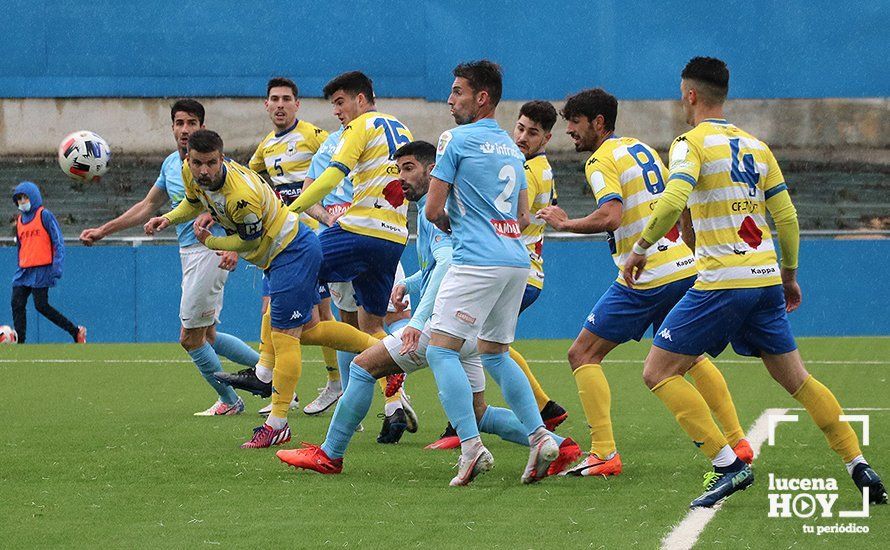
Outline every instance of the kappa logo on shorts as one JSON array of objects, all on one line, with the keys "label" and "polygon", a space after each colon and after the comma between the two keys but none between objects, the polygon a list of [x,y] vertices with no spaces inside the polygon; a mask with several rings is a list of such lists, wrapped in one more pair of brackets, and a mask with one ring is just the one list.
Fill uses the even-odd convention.
[{"label": "kappa logo on shorts", "polygon": [[300,312],[295,310],[292,315],[291,314],[290,320],[297,320],[303,317],[303,316]]},{"label": "kappa logo on shorts", "polygon": [[664,339],[672,342],[671,334],[669,329],[665,328],[660,332],[659,331],[659,336]]},{"label": "kappa logo on shorts", "polygon": [[596,314],[592,313],[587,317],[587,320],[590,324],[595,325],[595,315]]},{"label": "kappa logo on shorts", "polygon": [[468,324],[471,325],[475,324],[476,318],[465,312],[461,311],[457,311],[455,314],[455,318]]}]

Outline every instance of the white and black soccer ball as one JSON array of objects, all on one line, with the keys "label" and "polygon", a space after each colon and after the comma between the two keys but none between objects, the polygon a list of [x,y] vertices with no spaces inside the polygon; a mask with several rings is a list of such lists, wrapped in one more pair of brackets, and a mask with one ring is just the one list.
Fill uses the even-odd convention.
[{"label": "white and black soccer ball", "polygon": [[59,165],[64,173],[73,179],[84,182],[98,182],[108,170],[111,154],[108,144],[102,137],[92,131],[78,131],[70,134],[63,139],[59,147],[58,156]]},{"label": "white and black soccer ball", "polygon": [[18,341],[18,336],[16,331],[7,325],[2,325],[0,328],[0,344],[16,344]]}]

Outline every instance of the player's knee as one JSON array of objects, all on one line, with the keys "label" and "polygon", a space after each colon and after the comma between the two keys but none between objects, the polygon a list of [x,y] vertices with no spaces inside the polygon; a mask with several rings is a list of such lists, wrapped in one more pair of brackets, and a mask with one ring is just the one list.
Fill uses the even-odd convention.
[{"label": "player's knee", "polygon": [[602,364],[603,356],[593,353],[591,349],[576,343],[570,347],[568,354],[568,361],[573,372],[585,364]]},{"label": "player's knee", "polygon": [[180,344],[185,350],[189,351],[199,348],[204,342],[204,331],[202,330],[184,329],[180,334]]},{"label": "player's knee", "polygon": [[651,390],[664,378],[656,369],[652,368],[650,364],[646,363],[643,370],[642,375],[643,380],[646,386]]}]

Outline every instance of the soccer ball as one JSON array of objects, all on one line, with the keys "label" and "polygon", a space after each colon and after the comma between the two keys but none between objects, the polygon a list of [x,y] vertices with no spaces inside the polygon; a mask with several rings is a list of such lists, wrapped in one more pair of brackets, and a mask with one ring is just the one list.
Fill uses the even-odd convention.
[{"label": "soccer ball", "polygon": [[73,179],[84,182],[97,182],[107,172],[111,156],[111,152],[107,143],[102,137],[92,131],[77,131],[66,136],[62,141],[59,147],[58,156],[59,165],[64,173]]},{"label": "soccer ball", "polygon": [[0,344],[16,344],[18,341],[18,337],[16,331],[10,327],[6,325],[2,325],[0,328]]}]

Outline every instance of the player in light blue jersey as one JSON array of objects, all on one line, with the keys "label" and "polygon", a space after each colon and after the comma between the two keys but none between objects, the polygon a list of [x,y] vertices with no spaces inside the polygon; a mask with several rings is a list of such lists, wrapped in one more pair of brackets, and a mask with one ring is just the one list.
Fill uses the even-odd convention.
[{"label": "player in light blue jersey", "polygon": [[[386,376],[412,372],[426,368],[425,351],[431,335],[428,320],[431,315],[439,286],[452,260],[452,238],[428,221],[423,214],[425,199],[436,154],[436,147],[424,141],[415,141],[402,146],[394,155],[399,171],[402,188],[407,199],[416,203],[418,211],[416,248],[420,269],[412,275],[397,282],[390,300],[399,309],[405,309],[405,297],[408,292],[420,297],[407,326],[395,332],[356,358],[349,369],[350,380],[334,414],[324,443],[319,446],[306,444],[302,449],[281,451],[277,454],[281,460],[291,465],[328,474],[341,473],[346,448],[356,427],[367,414],[373,397],[375,381]],[[475,417],[482,431],[496,434],[508,441],[529,445],[525,429],[511,410],[487,405],[484,399],[485,379],[481,360],[473,339],[468,339],[461,351],[461,362],[472,388]],[[567,454],[563,462],[568,463],[581,453],[575,444],[576,454]]]},{"label": "player in light blue jersey", "polygon": [[[219,356],[223,356],[238,364],[253,367],[260,357],[253,349],[236,337],[216,330],[223,299],[223,289],[229,273],[237,267],[238,255],[233,252],[214,252],[198,242],[193,232],[192,221],[176,226],[183,274],[180,313],[181,327],[180,342],[192,358],[202,375],[218,394],[218,400],[208,409],[194,414],[201,416],[232,415],[243,412],[244,404],[231,387],[216,380],[212,373],[222,371]],[[129,228],[144,225],[167,201],[173,209],[185,198],[185,190],[181,174],[189,135],[204,126],[204,107],[194,99],[180,99],[171,106],[172,130],[178,148],[164,160],[159,177],[144,199],[134,205],[123,214],[97,228],[87,228],[80,234],[83,245],[90,246],[108,235]],[[224,236],[224,231],[218,224],[209,228],[213,235]]]},{"label": "player in light blue jersey", "polygon": [[467,485],[477,474],[490,470],[494,459],[482,443],[474,414],[471,388],[460,362],[460,351],[467,341],[476,338],[483,365],[502,389],[506,401],[524,426],[531,447],[529,461],[521,478],[523,483],[533,483],[548,475],[549,466],[559,457],[559,445],[545,427],[528,381],[509,354],[530,265],[529,257],[521,238],[521,231],[529,222],[529,209],[524,168],[525,158],[508,133],[499,127],[494,118],[503,87],[500,66],[486,60],[457,65],[453,72],[455,79],[447,102],[458,127],[442,134],[438,143],[436,164],[432,174],[425,212],[427,219],[452,236],[454,251],[452,264],[440,285],[431,320],[432,335],[426,356],[435,377],[443,407],[461,441],[461,455],[452,485]]}]

